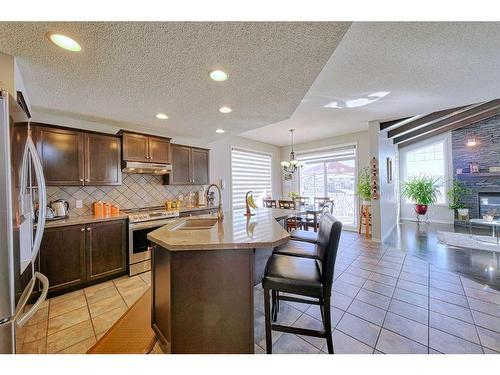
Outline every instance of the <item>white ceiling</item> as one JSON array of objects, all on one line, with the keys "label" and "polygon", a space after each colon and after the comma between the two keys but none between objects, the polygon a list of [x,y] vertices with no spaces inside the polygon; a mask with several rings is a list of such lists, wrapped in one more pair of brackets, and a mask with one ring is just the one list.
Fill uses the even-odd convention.
[{"label": "white ceiling", "polygon": [[[34,112],[34,118],[47,112],[112,125],[122,124],[126,128],[173,136],[200,137],[210,141],[222,137],[214,132],[217,127],[226,129],[226,135],[233,135],[289,118],[336,47],[351,23],[346,22],[312,23],[250,23],[217,23],[166,22],[154,23],[111,22],[65,23],[4,22],[0,24],[0,51],[16,56]],[[63,33],[77,40],[83,47],[82,53],[71,53],[51,44],[45,36],[47,32]],[[208,79],[208,72],[216,68],[223,69],[231,76],[227,82],[217,83]],[[232,114],[224,115],[217,111],[221,106],[230,106],[233,110]],[[166,121],[157,120],[154,115],[159,112],[167,113],[170,118]]]},{"label": "white ceiling", "polygon": [[[294,136],[296,144],[368,129],[367,122],[373,120],[388,120],[415,115],[500,97],[500,23],[474,23],[470,22],[454,23],[367,23],[355,22],[350,28],[290,119],[244,133],[244,137],[283,146],[290,143],[288,129],[296,128]],[[328,104],[334,102],[340,103],[361,98],[371,99],[368,95],[378,92],[391,92],[384,97],[365,106],[354,108],[323,108]]]}]

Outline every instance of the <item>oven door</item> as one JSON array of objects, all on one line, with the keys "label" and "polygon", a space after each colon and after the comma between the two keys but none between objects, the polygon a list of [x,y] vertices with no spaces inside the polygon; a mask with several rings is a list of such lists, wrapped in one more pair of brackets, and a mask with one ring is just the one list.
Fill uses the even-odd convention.
[{"label": "oven door", "polygon": [[160,227],[169,223],[173,219],[161,219],[163,220],[158,220],[136,223],[129,223],[129,263],[130,269],[129,274],[131,275],[150,270],[151,248],[151,244],[147,237],[148,233]]}]

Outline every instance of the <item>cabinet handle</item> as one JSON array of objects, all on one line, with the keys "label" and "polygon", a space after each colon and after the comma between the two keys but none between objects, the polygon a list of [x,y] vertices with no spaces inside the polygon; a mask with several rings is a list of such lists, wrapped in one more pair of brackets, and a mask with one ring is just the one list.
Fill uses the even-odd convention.
[{"label": "cabinet handle", "polygon": [[84,232],[85,230],[86,229],[82,227],[81,230],[81,232]]},{"label": "cabinet handle", "polygon": [[88,226],[87,231],[91,231],[91,228],[89,227]]},{"label": "cabinet handle", "polygon": [[80,178],[79,181],[82,182],[85,180],[82,178]]}]

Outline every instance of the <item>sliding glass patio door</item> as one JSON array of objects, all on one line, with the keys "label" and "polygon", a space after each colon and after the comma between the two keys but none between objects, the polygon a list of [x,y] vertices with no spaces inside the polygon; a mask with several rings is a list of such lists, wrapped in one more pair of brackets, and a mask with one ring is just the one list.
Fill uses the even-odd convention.
[{"label": "sliding glass patio door", "polygon": [[306,163],[299,173],[299,185],[300,195],[309,197],[312,204],[314,197],[329,197],[334,203],[334,215],[338,219],[347,227],[356,227],[357,221],[357,198],[355,194],[356,174],[356,150],[355,146],[351,146],[319,152],[299,154],[298,158]]}]

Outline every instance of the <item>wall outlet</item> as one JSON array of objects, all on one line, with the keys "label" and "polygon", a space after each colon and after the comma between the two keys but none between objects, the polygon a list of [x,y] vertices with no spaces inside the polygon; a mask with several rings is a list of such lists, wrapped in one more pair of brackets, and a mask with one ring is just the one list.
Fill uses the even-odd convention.
[{"label": "wall outlet", "polygon": [[75,207],[78,208],[83,208],[83,201],[81,200],[76,200],[75,203]]}]

